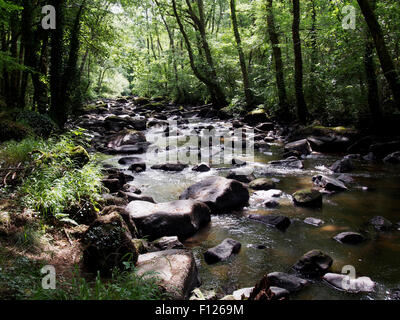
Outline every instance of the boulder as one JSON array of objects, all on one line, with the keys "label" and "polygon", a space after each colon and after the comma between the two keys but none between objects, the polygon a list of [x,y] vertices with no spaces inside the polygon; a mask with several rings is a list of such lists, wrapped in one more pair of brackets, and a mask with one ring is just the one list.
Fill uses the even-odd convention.
[{"label": "boulder", "polygon": [[156,203],[155,202],[153,198],[149,196],[141,195],[135,193],[122,191],[119,191],[118,194],[121,197],[125,199],[129,202],[136,201],[143,201],[152,203]]},{"label": "boulder", "polygon": [[370,146],[369,150],[375,157],[379,159],[383,159],[387,155],[397,151],[400,150],[400,141],[390,141],[392,142],[377,143]]},{"label": "boulder", "polygon": [[138,154],[146,152],[148,145],[145,135],[141,132],[134,130],[130,130],[126,129],[112,136],[107,145],[107,152],[113,154]]},{"label": "boulder", "polygon": [[124,261],[129,261],[136,263],[139,255],[132,238],[131,232],[118,210],[111,210],[105,209],[102,213],[106,212],[106,215],[102,215],[94,222],[93,222],[85,233],[82,242],[84,243],[83,258],[84,263],[88,270],[92,272],[99,271],[106,274],[110,273],[114,267],[122,267]]},{"label": "boulder", "polygon": [[134,163],[141,162],[142,159],[137,157],[123,157],[118,160],[118,162],[119,164],[124,165],[129,165]]},{"label": "boulder", "polygon": [[311,136],[307,138],[313,150],[319,152],[345,152],[349,146],[351,142],[349,138],[347,137],[335,135],[323,135],[321,136]]},{"label": "boulder", "polygon": [[268,121],[268,117],[266,113],[263,109],[256,109],[246,114],[243,120],[246,123],[250,125],[256,125],[260,123],[263,123]]},{"label": "boulder", "polygon": [[271,286],[270,289],[273,295],[273,300],[280,300],[287,299],[290,293],[289,291],[283,288],[278,287],[274,286]]},{"label": "boulder", "polygon": [[343,182],[338,179],[336,179],[322,175],[317,175],[312,178],[313,183],[317,186],[325,189],[325,190],[334,192],[337,191],[341,191],[348,190],[348,189],[344,184]]},{"label": "boulder", "polygon": [[134,163],[130,165],[129,170],[133,172],[139,173],[140,172],[146,171],[146,164],[143,162],[136,162],[138,163]]},{"label": "boulder", "polygon": [[179,240],[177,236],[171,236],[169,237],[162,237],[156,240],[155,240],[151,243],[152,245],[160,250],[180,249],[183,249],[184,247],[182,243]]},{"label": "boulder", "polygon": [[231,255],[236,254],[240,251],[241,247],[241,243],[237,241],[230,238],[226,238],[223,242],[216,246],[207,250],[204,254],[205,261],[209,264],[217,263],[218,262],[222,261],[226,261]]},{"label": "boulder", "polygon": [[263,206],[265,206],[267,208],[276,208],[280,206],[279,202],[275,200],[271,199],[269,199],[263,202]]},{"label": "boulder", "polygon": [[324,280],[331,285],[336,288],[350,293],[357,293],[361,292],[366,293],[373,292],[375,287],[375,283],[368,277],[360,277],[353,280],[349,275],[330,273],[326,273],[323,277]]},{"label": "boulder", "polygon": [[146,277],[156,277],[159,285],[161,287],[174,299],[181,300],[189,298],[191,293],[200,283],[198,276],[198,272],[195,260],[193,254],[189,251],[185,250],[174,249],[148,253],[140,255],[137,262],[136,271],[139,276],[143,275]]},{"label": "boulder", "polygon": [[294,203],[298,206],[309,207],[322,207],[322,197],[321,193],[317,190],[313,189],[306,189],[295,192],[293,195],[292,194]]},{"label": "boulder", "polygon": [[249,199],[249,191],[243,184],[235,180],[228,179],[221,177],[211,177],[191,186],[181,194],[180,199],[182,200],[187,199],[191,199],[203,202],[210,208],[212,213],[222,213],[232,209],[240,208],[246,205]]},{"label": "boulder", "polygon": [[248,183],[254,180],[256,180],[255,179],[254,175],[250,174],[249,175],[243,174],[238,173],[234,171],[230,171],[227,176],[227,179],[231,179],[236,180],[243,183]]},{"label": "boulder", "polygon": [[346,157],[342,159],[337,161],[330,166],[330,170],[331,170],[336,173],[344,173],[349,172],[354,170],[354,166],[353,163],[350,158],[346,158]]},{"label": "boulder", "polygon": [[309,277],[317,277],[327,273],[333,262],[332,258],[319,250],[311,250],[305,254],[294,264],[293,269],[302,274]]},{"label": "boulder", "polygon": [[111,192],[109,193],[114,193],[121,189],[123,185],[120,181],[119,179],[104,179],[101,181],[105,188],[106,188]]},{"label": "boulder", "polygon": [[267,132],[273,130],[274,130],[274,124],[271,122],[266,122],[262,123],[256,126],[255,129],[260,131]]},{"label": "boulder", "polygon": [[291,156],[287,158],[282,160],[276,160],[268,162],[268,164],[275,166],[287,167],[292,168],[301,169],[304,167],[303,162],[296,157],[295,156]]},{"label": "boulder", "polygon": [[284,149],[285,152],[295,151],[299,152],[304,155],[307,155],[311,153],[312,151],[311,147],[307,139],[304,139],[296,141],[286,144],[285,146]]},{"label": "boulder", "polygon": [[391,229],[393,225],[392,222],[385,218],[381,216],[374,216],[369,222],[374,228],[375,230],[380,231],[387,231]]},{"label": "boulder", "polygon": [[255,220],[276,228],[282,231],[284,231],[290,226],[291,222],[291,221],[288,217],[281,215],[275,215],[271,214],[269,215],[248,215],[249,219]]},{"label": "boulder", "polygon": [[386,156],[383,160],[383,162],[393,164],[400,164],[400,151],[399,151],[392,153]]},{"label": "boulder", "polygon": [[357,244],[362,242],[365,241],[365,237],[359,233],[353,232],[342,232],[334,237],[335,240],[341,243],[350,244]]},{"label": "boulder", "polygon": [[281,272],[268,273],[267,278],[271,286],[274,286],[285,289],[290,292],[290,293],[299,291],[303,288],[309,283],[307,280],[300,278],[296,276]]},{"label": "boulder", "polygon": [[249,183],[249,188],[253,189],[254,190],[267,190],[274,189],[276,186],[275,182],[273,180],[266,178],[261,178],[254,180]]},{"label": "boulder", "polygon": [[208,207],[199,201],[187,200],[180,200],[171,202],[155,204],[149,202],[139,201],[134,201],[128,204],[126,209],[129,214],[129,221],[137,226],[143,236],[148,236],[152,239],[156,239],[165,236],[177,236],[183,239],[191,236],[204,226],[210,222],[210,211]]},{"label": "boulder", "polygon": [[150,168],[154,170],[159,170],[173,172],[180,172],[189,166],[187,164],[177,163],[167,163],[165,164],[158,165],[154,165]]},{"label": "boulder", "polygon": [[207,164],[203,163],[202,163],[198,165],[197,165],[192,168],[192,171],[201,172],[207,172],[211,170],[209,166]]}]

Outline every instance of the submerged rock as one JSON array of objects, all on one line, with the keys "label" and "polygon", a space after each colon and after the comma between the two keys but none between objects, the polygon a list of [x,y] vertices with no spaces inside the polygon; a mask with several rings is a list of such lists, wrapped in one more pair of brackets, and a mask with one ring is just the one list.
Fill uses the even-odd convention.
[{"label": "submerged rock", "polygon": [[184,191],[180,197],[181,200],[188,199],[196,200],[204,203],[211,209],[212,213],[222,213],[232,209],[240,208],[246,205],[249,199],[249,191],[243,184],[235,180],[228,179],[221,177],[210,177],[189,187],[189,188]]},{"label": "submerged rock", "polygon": [[291,223],[290,219],[288,217],[281,215],[275,215],[271,214],[269,215],[249,215],[249,219],[255,220],[276,228],[282,231],[286,230],[290,225]]},{"label": "submerged rock", "polygon": [[207,250],[204,254],[205,261],[209,264],[227,260],[232,254],[236,254],[240,251],[241,247],[241,243],[237,241],[230,238],[226,238],[223,242],[216,246]]},{"label": "submerged rock", "polygon": [[254,190],[267,190],[274,189],[276,186],[275,182],[273,180],[266,178],[261,178],[253,180],[249,183],[249,187]]},{"label": "submerged rock", "polygon": [[281,272],[268,273],[267,278],[271,286],[274,286],[285,289],[290,292],[290,293],[299,291],[306,286],[309,282],[306,280],[296,276]]},{"label": "submerged rock", "polygon": [[304,167],[303,162],[296,157],[295,156],[291,156],[287,158],[286,159],[273,161],[268,162],[268,164],[275,166],[279,166],[292,168],[301,169]]},{"label": "submerged rock", "polygon": [[306,189],[295,192],[292,196],[293,196],[293,200],[296,205],[306,207],[321,207],[322,205],[322,197],[321,193],[317,190],[313,189]]},{"label": "submerged rock", "polygon": [[375,283],[368,277],[360,277],[353,280],[349,275],[330,273],[328,273],[323,276],[324,280],[336,288],[347,292],[354,293],[364,292],[365,293],[373,292],[375,287]]},{"label": "submerged rock", "polygon": [[166,163],[168,164],[154,165],[151,168],[151,169],[156,170],[161,170],[165,171],[178,172],[182,171],[189,166],[187,164],[175,163]]},{"label": "submerged rock", "polygon": [[163,288],[174,299],[180,300],[189,298],[192,291],[200,284],[197,267],[192,252],[185,250],[181,250],[174,249],[148,253],[140,255],[137,262],[136,271],[139,276],[144,274],[144,277],[157,277],[159,286]]},{"label": "submerged rock", "polygon": [[374,216],[369,222],[374,228],[375,230],[380,231],[387,231],[391,229],[393,225],[392,222],[385,218],[381,216]]},{"label": "submerged rock", "polygon": [[327,273],[333,262],[332,258],[326,254],[319,250],[311,250],[305,254],[297,261],[293,267],[293,269],[306,276],[311,277],[317,277]]},{"label": "submerged rock", "polygon": [[353,232],[344,232],[334,236],[336,237],[332,238],[341,243],[350,244],[357,244],[362,242],[365,241],[365,237],[359,233]]},{"label": "submerged rock", "polygon": [[324,221],[320,219],[309,217],[307,218],[303,221],[307,224],[315,226],[322,226],[324,223]]},{"label": "submerged rock", "polygon": [[152,239],[156,239],[165,236],[177,236],[184,239],[191,236],[201,228],[210,222],[210,211],[208,207],[199,201],[187,200],[180,200],[171,202],[155,204],[149,202],[139,201],[134,201],[128,204],[126,208],[129,215],[129,221],[135,224],[143,236],[148,236]]}]

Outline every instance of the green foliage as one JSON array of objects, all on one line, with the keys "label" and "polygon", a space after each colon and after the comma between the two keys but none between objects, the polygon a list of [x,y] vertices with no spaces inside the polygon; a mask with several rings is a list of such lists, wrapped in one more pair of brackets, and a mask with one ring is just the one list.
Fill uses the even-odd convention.
[{"label": "green foliage", "polygon": [[48,136],[55,131],[57,127],[55,123],[46,115],[42,115],[33,111],[27,110],[22,110],[17,113],[16,117],[16,121],[32,128],[33,132],[37,135],[44,138],[50,137]]}]

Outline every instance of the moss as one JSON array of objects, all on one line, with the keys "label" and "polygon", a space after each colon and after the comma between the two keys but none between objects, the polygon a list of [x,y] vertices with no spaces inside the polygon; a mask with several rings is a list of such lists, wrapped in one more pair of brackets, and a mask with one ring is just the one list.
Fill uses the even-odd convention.
[{"label": "moss", "polygon": [[81,168],[88,163],[89,163],[90,159],[90,157],[87,151],[81,146],[78,146],[69,151],[69,155],[70,159],[79,167]]},{"label": "moss", "polygon": [[293,199],[295,203],[296,204],[300,206],[317,207],[322,206],[322,196],[320,192],[318,190],[314,189],[304,189],[299,191],[298,191],[293,194]]},{"label": "moss", "polygon": [[266,114],[265,110],[259,108],[257,109],[256,109],[248,113],[248,115],[254,116],[255,115],[259,115]]}]

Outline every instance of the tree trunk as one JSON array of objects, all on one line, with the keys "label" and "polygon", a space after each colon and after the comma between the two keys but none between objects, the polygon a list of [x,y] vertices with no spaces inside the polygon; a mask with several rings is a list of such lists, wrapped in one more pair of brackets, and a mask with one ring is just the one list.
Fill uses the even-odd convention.
[{"label": "tree trunk", "polygon": [[232,25],[235,37],[239,58],[243,81],[244,91],[246,102],[247,108],[251,110],[254,100],[253,95],[250,86],[248,72],[246,64],[245,56],[243,51],[241,39],[238,27],[238,24],[236,14],[236,9],[235,0],[230,0],[231,17]]},{"label": "tree trunk", "polygon": [[303,87],[303,66],[300,35],[299,29],[300,25],[300,5],[299,0],[293,0],[293,19],[292,32],[294,48],[295,62],[295,87],[297,108],[297,112],[299,120],[303,123],[305,123],[307,119],[308,113],[307,107],[304,96]]},{"label": "tree trunk", "polygon": [[275,71],[276,83],[278,91],[279,103],[279,112],[281,116],[288,116],[289,114],[284,74],[282,58],[282,54],[280,46],[279,37],[276,31],[275,22],[273,12],[273,0],[268,0],[267,5],[267,14],[268,32],[271,43],[272,44],[273,56],[275,64]]},{"label": "tree trunk", "polygon": [[383,72],[388,82],[392,92],[396,106],[400,110],[400,86],[399,75],[395,69],[393,61],[389,53],[385,43],[383,33],[381,28],[372,8],[367,0],[357,0],[370,32],[374,41],[377,52]]}]

